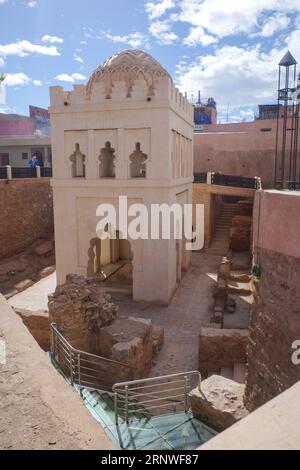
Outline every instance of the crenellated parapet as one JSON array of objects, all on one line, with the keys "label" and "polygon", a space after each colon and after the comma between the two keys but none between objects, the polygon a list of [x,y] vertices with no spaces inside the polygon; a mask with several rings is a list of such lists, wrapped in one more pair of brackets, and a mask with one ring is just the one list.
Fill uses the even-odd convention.
[{"label": "crenellated parapet", "polygon": [[60,86],[50,88],[50,95],[51,107],[57,107],[77,105],[90,105],[114,108],[115,106],[142,105],[148,102],[146,106],[151,107],[151,103],[155,104],[162,100],[169,101],[171,107],[182,114],[189,120],[193,119],[193,107],[182,93],[176,88],[170,75],[155,59],[148,54],[142,51],[128,50],[109,58],[104,64],[97,68],[88,81],[87,85],[74,85],[72,91],[66,91]]}]

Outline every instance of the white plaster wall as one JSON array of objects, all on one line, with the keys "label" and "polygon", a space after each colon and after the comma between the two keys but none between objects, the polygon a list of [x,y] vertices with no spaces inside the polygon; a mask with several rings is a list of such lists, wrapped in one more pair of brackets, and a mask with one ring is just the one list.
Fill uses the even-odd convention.
[{"label": "white plaster wall", "polygon": [[[58,283],[64,282],[66,274],[73,272],[86,275],[90,240],[96,236],[96,208],[98,204],[109,201],[116,206],[119,195],[127,195],[130,203],[139,201],[145,203],[150,210],[151,203],[191,203],[193,173],[192,162],[192,150],[187,150],[193,135],[192,107],[174,87],[169,78],[158,80],[155,96],[148,102],[144,81],[138,80],[133,88],[131,98],[126,98],[126,90],[123,83],[115,82],[110,99],[105,99],[103,83],[95,83],[89,100],[85,93],[85,88],[81,86],[75,87],[73,92],[64,92],[60,86],[51,88],[51,105],[52,143],[54,179],[53,178],[56,250]],[[139,300],[168,303],[176,288],[176,240],[130,240],[133,253],[133,298]],[[110,141],[116,153],[116,178],[103,179],[99,178],[99,154],[106,141]],[[129,165],[129,158],[137,142],[141,143],[141,150],[148,155],[146,178],[130,178]],[[80,144],[80,150],[86,157],[86,178],[72,178],[70,156],[74,153],[76,143]],[[176,180],[173,176],[173,165],[171,152],[173,141],[173,130],[179,135],[180,168]]]}]

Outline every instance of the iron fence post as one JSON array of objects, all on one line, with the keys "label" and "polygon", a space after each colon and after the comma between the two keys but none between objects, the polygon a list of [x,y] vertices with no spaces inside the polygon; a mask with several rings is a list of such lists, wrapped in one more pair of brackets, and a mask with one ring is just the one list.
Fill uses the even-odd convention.
[{"label": "iron fence post", "polygon": [[72,360],[72,352],[70,349],[69,353],[70,365],[70,373],[71,383],[73,386],[74,381],[73,380],[73,375]]},{"label": "iron fence post", "polygon": [[128,425],[129,418],[128,407],[128,385],[126,385],[125,388],[125,420]]},{"label": "iron fence post", "polygon": [[81,379],[80,364],[81,366],[80,361],[80,353],[78,353],[77,358],[78,375],[78,384],[81,385]]},{"label": "iron fence post", "polygon": [[184,392],[185,398],[184,400],[185,412],[189,411],[188,410],[188,405],[187,388],[187,376],[184,376]]},{"label": "iron fence post", "polygon": [[115,391],[114,396],[114,400],[115,416],[115,422],[118,427],[118,400],[117,391]]}]

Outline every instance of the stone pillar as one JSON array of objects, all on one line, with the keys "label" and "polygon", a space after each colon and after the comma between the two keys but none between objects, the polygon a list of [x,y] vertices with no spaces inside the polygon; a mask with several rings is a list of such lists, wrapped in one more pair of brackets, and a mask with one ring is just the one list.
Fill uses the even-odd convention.
[{"label": "stone pillar", "polygon": [[36,177],[39,178],[41,177],[41,169],[38,165],[38,167],[36,167]]},{"label": "stone pillar", "polygon": [[10,165],[7,165],[6,167],[7,175],[7,179],[10,180],[12,179],[12,170]]},{"label": "stone pillar", "polygon": [[211,172],[207,172],[207,184],[211,185],[212,183],[212,177],[213,173]]}]

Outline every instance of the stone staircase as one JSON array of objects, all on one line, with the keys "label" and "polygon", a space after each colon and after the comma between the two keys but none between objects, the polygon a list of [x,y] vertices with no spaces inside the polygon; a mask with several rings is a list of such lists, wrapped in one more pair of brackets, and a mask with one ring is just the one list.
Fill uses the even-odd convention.
[{"label": "stone staircase", "polygon": [[229,248],[229,232],[233,216],[236,215],[237,209],[237,205],[234,203],[224,203],[222,207],[221,211],[217,219],[214,234],[209,248],[206,249],[206,253],[216,255],[220,255],[224,256],[228,254]]}]

